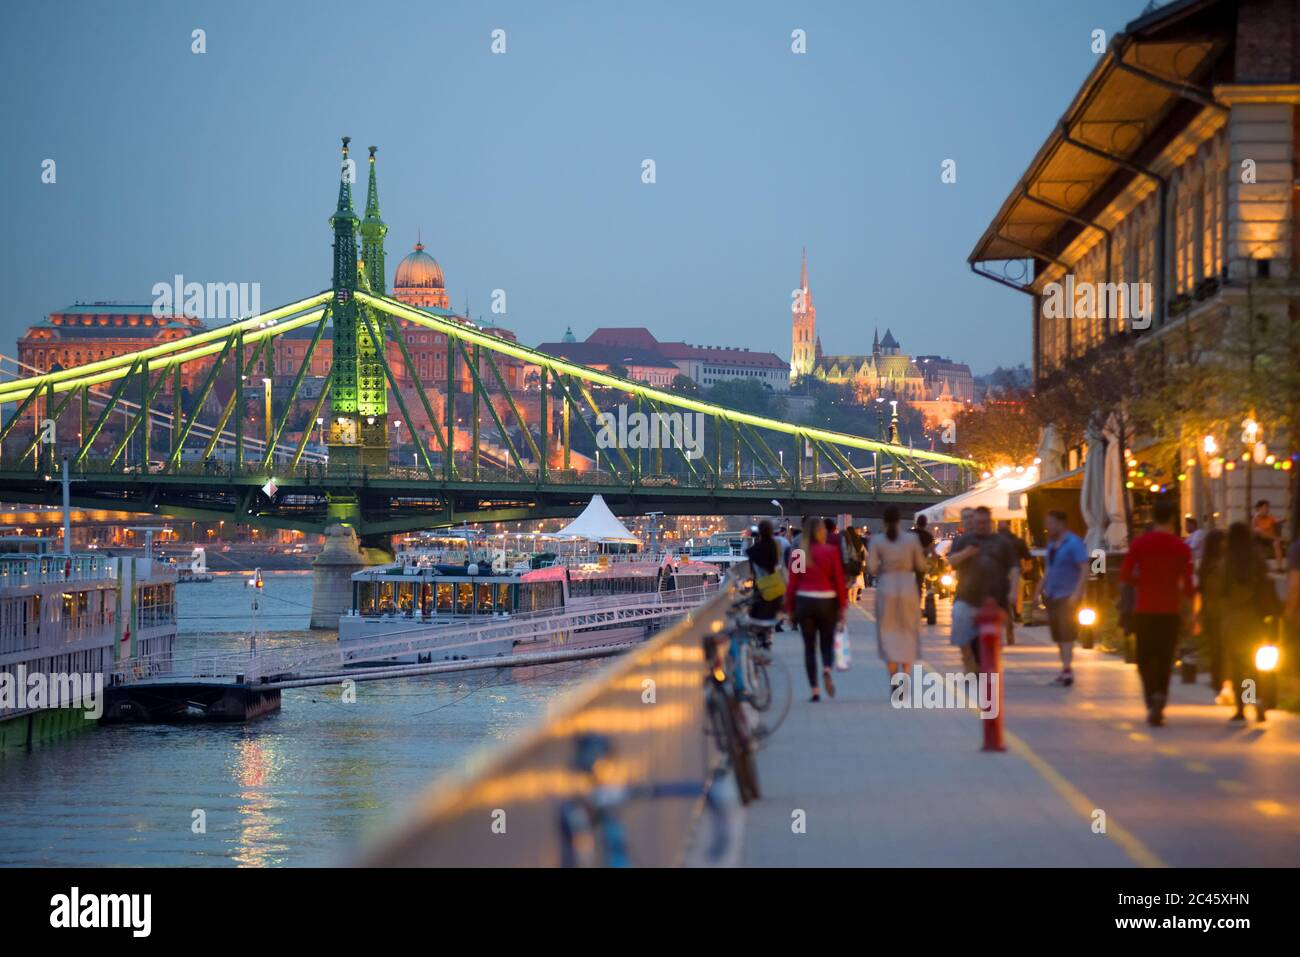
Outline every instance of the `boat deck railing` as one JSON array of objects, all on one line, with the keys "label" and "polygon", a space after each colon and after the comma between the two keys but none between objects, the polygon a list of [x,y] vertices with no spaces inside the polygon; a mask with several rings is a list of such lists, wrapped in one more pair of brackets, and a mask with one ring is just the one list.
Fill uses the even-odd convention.
[{"label": "boat deck railing", "polygon": [[120,685],[151,681],[214,681],[244,683],[286,681],[339,675],[350,667],[410,656],[454,653],[455,657],[472,658],[487,644],[538,642],[584,629],[641,624],[680,615],[700,605],[717,591],[717,585],[576,600],[563,608],[456,623],[403,628],[390,632],[322,645],[314,643],[275,649],[196,653],[185,657],[171,652],[157,658],[139,656],[114,663],[109,683]]}]

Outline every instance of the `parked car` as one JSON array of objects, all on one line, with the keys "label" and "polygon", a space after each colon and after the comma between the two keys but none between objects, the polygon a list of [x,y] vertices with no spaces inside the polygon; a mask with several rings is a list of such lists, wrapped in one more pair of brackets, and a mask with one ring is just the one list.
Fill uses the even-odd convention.
[{"label": "parked car", "polygon": [[881,485],[881,491],[895,493],[919,491],[922,490],[918,483],[910,479],[892,479],[885,482]]}]

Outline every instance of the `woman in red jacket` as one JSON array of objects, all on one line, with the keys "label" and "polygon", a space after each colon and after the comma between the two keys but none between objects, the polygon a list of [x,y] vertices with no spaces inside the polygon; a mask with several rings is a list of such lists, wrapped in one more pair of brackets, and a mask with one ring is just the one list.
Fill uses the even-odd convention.
[{"label": "woman in red jacket", "polygon": [[827,692],[833,698],[835,691],[832,675],[836,629],[846,620],[847,590],[839,549],[827,544],[827,529],[821,517],[807,517],[804,522],[802,534],[797,547],[791,549],[789,583],[786,594],[788,615],[800,630],[804,642],[806,671],[812,691],[811,702],[820,701],[817,667],[817,648],[820,643],[822,671]]}]

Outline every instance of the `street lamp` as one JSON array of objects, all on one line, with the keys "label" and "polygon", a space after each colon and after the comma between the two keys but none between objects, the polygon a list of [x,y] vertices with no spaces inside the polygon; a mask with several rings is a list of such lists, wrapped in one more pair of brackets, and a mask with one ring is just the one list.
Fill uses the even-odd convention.
[{"label": "street lamp", "polygon": [[784,510],[782,505],[779,500],[771,499],[771,504],[777,507],[780,511],[780,515],[782,520],[784,519]]},{"label": "street lamp", "polygon": [[1242,462],[1245,473],[1245,506],[1244,511],[1245,521],[1249,524],[1252,508],[1252,487],[1253,471],[1252,464],[1262,464],[1267,456],[1267,447],[1262,438],[1262,425],[1251,415],[1242,421],[1241,441],[1244,447]]},{"label": "street lamp", "polygon": [[325,442],[323,429],[324,421],[323,417],[317,417],[316,422],[319,432],[319,444],[324,446]]}]

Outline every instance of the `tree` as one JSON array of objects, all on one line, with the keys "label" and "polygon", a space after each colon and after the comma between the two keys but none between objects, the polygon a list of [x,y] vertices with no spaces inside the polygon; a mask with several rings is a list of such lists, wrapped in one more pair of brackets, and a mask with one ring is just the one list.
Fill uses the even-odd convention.
[{"label": "tree", "polygon": [[[1067,443],[1076,444],[1084,438],[1090,428],[1099,433],[1109,425],[1113,428],[1121,449],[1126,452],[1137,433],[1150,429],[1152,403],[1143,397],[1159,379],[1149,357],[1131,334],[1117,334],[1081,356],[1073,356],[1043,380],[1037,393],[1035,405],[1041,425],[1052,425]],[[1126,490],[1123,499],[1128,536],[1132,538],[1132,505]]]},{"label": "tree", "polygon": [[983,405],[961,410],[954,418],[956,440],[954,444],[957,453],[989,467],[1023,465],[1033,457],[1037,448],[1039,423],[1032,410],[1032,394],[1026,391],[990,397]]},{"label": "tree", "polygon": [[678,373],[674,378],[670,386],[670,391],[683,396],[690,397],[699,397],[701,394],[701,388],[694,380],[683,374]]},{"label": "tree", "polygon": [[769,386],[753,379],[731,379],[720,381],[707,390],[707,400],[719,405],[767,417],[780,418],[785,415],[785,402],[775,394]]}]

